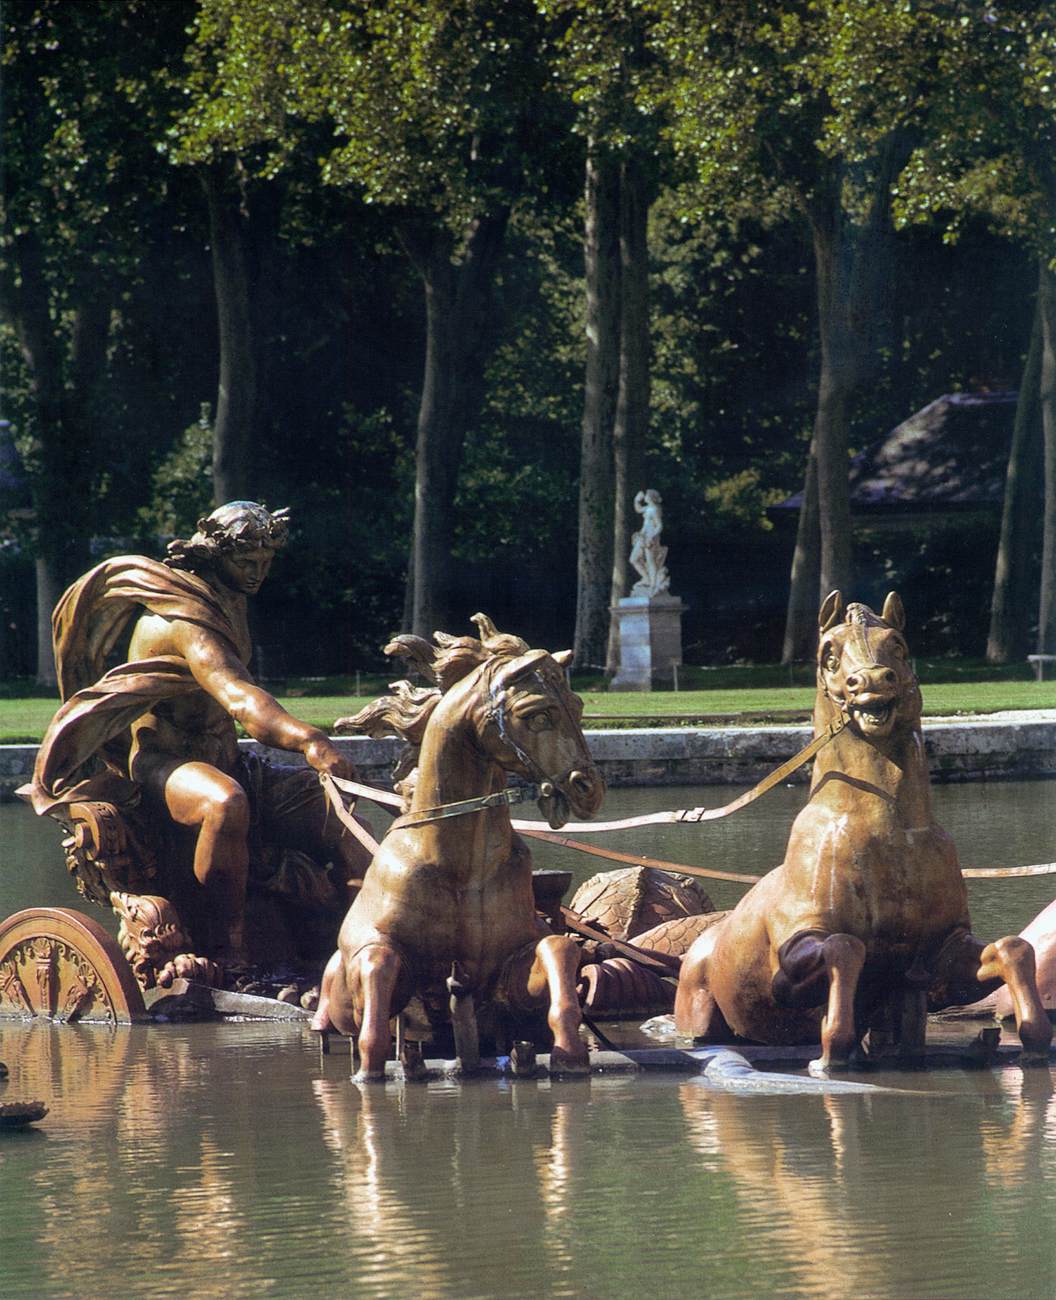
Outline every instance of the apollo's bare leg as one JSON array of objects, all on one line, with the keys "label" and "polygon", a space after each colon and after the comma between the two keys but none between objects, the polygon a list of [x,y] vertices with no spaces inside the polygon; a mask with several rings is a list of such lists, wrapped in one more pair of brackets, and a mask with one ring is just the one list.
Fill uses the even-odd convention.
[{"label": "apollo's bare leg", "polygon": [[180,825],[198,828],[193,865],[194,875],[206,892],[216,923],[210,956],[237,960],[242,954],[245,899],[249,865],[247,840],[251,809],[241,784],[207,763],[169,761],[157,764],[138,763],[132,776],[144,780],[161,793],[170,816]]},{"label": "apollo's bare leg", "polygon": [[575,985],[580,956],[578,946],[564,935],[549,935],[538,943],[528,978],[527,988],[530,998],[537,999],[549,993],[548,1023],[554,1037],[554,1046],[551,1055],[551,1071],[563,1073],[585,1073],[589,1071],[589,1052],[579,1033],[582,1017]]}]

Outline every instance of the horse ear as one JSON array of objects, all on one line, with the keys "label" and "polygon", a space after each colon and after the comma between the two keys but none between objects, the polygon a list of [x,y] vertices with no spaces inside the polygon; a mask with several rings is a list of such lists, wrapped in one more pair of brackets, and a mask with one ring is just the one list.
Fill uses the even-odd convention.
[{"label": "horse ear", "polygon": [[557,664],[563,668],[568,668],[571,664],[574,656],[574,652],[572,649],[554,652],[551,656]]},{"label": "horse ear", "polygon": [[892,591],[887,596],[884,603],[881,616],[891,627],[900,632],[904,630],[906,623],[906,618],[903,604],[897,593]]},{"label": "horse ear", "polygon": [[824,599],[819,612],[819,630],[822,634],[843,620],[844,604],[842,594],[839,590],[834,590]]},{"label": "horse ear", "polygon": [[507,663],[497,672],[493,682],[493,690],[496,695],[509,687],[538,668],[543,660],[548,657],[546,650],[532,650],[527,653],[516,658]]}]

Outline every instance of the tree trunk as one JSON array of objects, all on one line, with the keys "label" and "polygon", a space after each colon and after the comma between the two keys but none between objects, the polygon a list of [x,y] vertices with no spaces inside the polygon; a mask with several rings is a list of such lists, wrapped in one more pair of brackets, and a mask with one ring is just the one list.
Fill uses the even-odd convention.
[{"label": "tree trunk", "polygon": [[109,303],[98,277],[84,277],[73,296],[78,299],[67,353],[50,315],[48,286],[44,271],[44,250],[34,230],[20,235],[11,246],[9,267],[2,280],[2,311],[18,339],[31,389],[33,408],[31,435],[34,449],[27,459],[32,500],[37,600],[37,682],[52,687],[56,681],[49,619],[56,600],[85,557],[93,527],[94,478],[100,467],[94,461],[93,395],[104,373],[109,321]]},{"label": "tree trunk", "polygon": [[817,463],[813,439],[809,450],[791,572],[790,590],[781,662],[786,665],[811,658],[817,637],[817,621],[819,581],[820,529],[818,509]]},{"label": "tree trunk", "polygon": [[1028,583],[1032,542],[1036,532],[1036,512],[1042,439],[1039,435],[1042,329],[1039,297],[1035,311],[1030,343],[1021,380],[1006,475],[1000,535],[996,559],[986,657],[989,663],[999,664],[1021,659],[1027,652],[1033,603],[1029,595]]},{"label": "tree trunk", "polygon": [[587,346],[581,444],[577,569],[577,595],[574,662],[578,668],[603,668],[607,659],[610,596],[613,570],[613,427],[619,379],[620,273],[619,169],[613,160],[591,142],[586,163],[584,244]]},{"label": "tree trunk", "polygon": [[[614,466],[614,546],[610,606],[629,593],[629,550],[634,521],[633,500],[636,492],[648,486],[642,479],[650,400],[650,372],[648,223],[649,203],[645,177],[640,163],[634,158],[625,160],[620,168],[620,284],[619,381],[613,440]],[[610,616],[606,673],[613,676],[618,668],[618,624]]]},{"label": "tree trunk", "polygon": [[845,224],[837,219],[835,231],[815,227],[814,240],[818,295],[821,366],[813,442],[816,465],[820,549],[818,570],[820,598],[833,589],[849,590],[852,574],[852,547],[848,474],[849,460],[848,451],[850,404],[856,381],[855,340],[849,327],[850,307],[850,282],[848,262],[853,250],[848,245]]},{"label": "tree trunk", "polygon": [[250,497],[253,477],[252,455],[258,399],[257,376],[250,282],[246,259],[244,218],[240,210],[240,198],[226,162],[204,167],[201,176],[207,199],[219,341],[219,382],[213,430],[213,495],[215,505]]},{"label": "tree trunk", "polygon": [[[812,570],[817,572],[819,601],[834,589],[849,591],[853,576],[853,542],[848,475],[850,422],[853,401],[860,384],[875,371],[883,351],[880,342],[889,322],[888,297],[892,283],[893,237],[890,209],[890,188],[912,154],[917,134],[901,128],[881,141],[872,160],[849,165],[836,161],[822,170],[809,194],[800,198],[810,226],[815,255],[821,367],[811,455],[817,463],[815,472],[808,463],[800,529],[797,538],[782,660],[788,662],[815,640],[816,630],[803,583]],[[848,210],[844,191],[849,185],[866,201],[859,219]],[[811,475],[816,472],[818,525],[816,531],[808,509]],[[816,536],[818,551],[816,566],[808,554]]]},{"label": "tree trunk", "polygon": [[452,551],[455,518],[454,503],[466,430],[478,413],[483,395],[483,378],[488,351],[491,316],[491,290],[508,222],[508,207],[475,219],[468,233],[461,257],[456,259],[446,237],[436,235],[415,249],[410,234],[404,240],[423,277],[426,306],[426,358],[417,434],[414,532],[409,577],[412,591],[410,631],[425,638],[444,628],[451,614],[454,593]]},{"label": "tree trunk", "polygon": [[1037,651],[1043,654],[1056,654],[1056,276],[1043,257],[1040,261],[1039,300],[1042,334],[1040,373],[1040,395],[1044,456],[1044,500],[1042,534],[1042,552]]}]

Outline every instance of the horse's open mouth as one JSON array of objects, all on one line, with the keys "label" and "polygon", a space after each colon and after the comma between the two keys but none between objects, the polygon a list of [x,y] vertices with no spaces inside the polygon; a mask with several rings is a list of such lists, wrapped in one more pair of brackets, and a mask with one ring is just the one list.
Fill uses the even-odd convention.
[{"label": "horse's open mouth", "polygon": [[859,700],[851,704],[851,712],[864,734],[882,735],[890,731],[894,723],[897,707],[897,699],[892,697]]}]

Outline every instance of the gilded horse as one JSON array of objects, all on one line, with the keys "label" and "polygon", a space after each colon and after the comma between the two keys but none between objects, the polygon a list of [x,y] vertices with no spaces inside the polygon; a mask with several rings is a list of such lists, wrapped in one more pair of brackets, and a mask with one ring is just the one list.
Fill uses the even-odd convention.
[{"label": "gilded horse", "polygon": [[809,800],[792,825],[784,862],[753,886],[729,916],[695,941],[683,963],[676,999],[675,1021],[679,1031],[717,1042],[734,1035],[768,1044],[807,1043],[821,1038],[822,1056],[811,1066],[816,1072],[843,1066],[868,1032],[867,1049],[894,1042],[906,1053],[922,1050],[926,1011],[970,1003],[1004,983],[1009,991],[1025,1060],[1047,1055],[1053,1031],[1038,994],[1033,948],[1019,936],[985,944],[971,934],[966,889],[952,840],[934,819],[921,726],[921,697],[904,635],[905,613],[896,593],[888,595],[881,614],[832,592],[820,607],[814,732],[834,734],[815,759]]},{"label": "gilded horse", "polygon": [[499,634],[484,615],[475,616],[482,638],[437,636],[438,650],[420,638],[400,637],[389,650],[415,658],[439,684],[436,689],[412,689],[405,683],[351,721],[357,730],[396,733],[420,748],[406,810],[395,820],[375,856],[341,928],[338,950],[326,969],[315,1026],[358,1035],[361,1079],[382,1078],[390,1044],[389,1021],[418,993],[426,1007],[443,1007],[452,991],[479,1004],[498,1002],[515,1014],[530,1014],[545,1007],[554,1042],[550,1068],[560,1072],[586,1072],[590,1059],[579,1033],[581,1014],[575,986],[580,949],[569,937],[551,933],[535,911],[530,852],[513,830],[504,793],[509,772],[538,785],[540,809],[552,827],[561,827],[571,815],[590,818],[601,805],[605,789],[581,731],[582,702],[567,686],[564,669],[572,652],[546,653],[513,636]]}]

